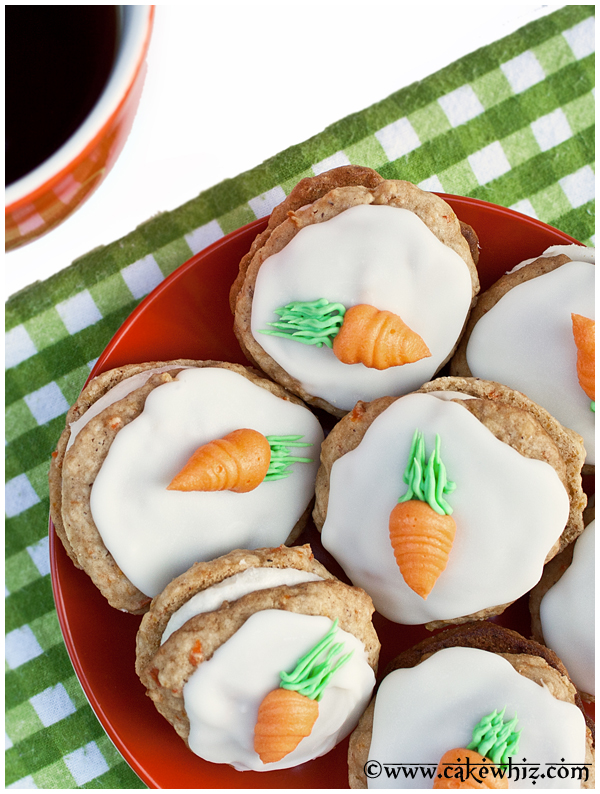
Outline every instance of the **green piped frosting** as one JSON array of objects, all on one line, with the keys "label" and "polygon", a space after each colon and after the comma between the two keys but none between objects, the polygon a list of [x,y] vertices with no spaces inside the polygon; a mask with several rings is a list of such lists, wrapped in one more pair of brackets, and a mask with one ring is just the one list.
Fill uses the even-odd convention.
[{"label": "green piped frosting", "polygon": [[[343,647],[343,643],[334,643],[334,637],[338,624],[337,618],[328,632],[311,650],[300,659],[292,673],[280,672],[281,688],[297,691],[301,694],[317,701],[321,699],[323,692],[333,675],[352,656],[353,650],[334,661],[335,656]],[[318,663],[318,658],[322,653],[326,654],[324,659]]]},{"label": "green piped frosting", "polygon": [[267,324],[272,328],[261,330],[259,333],[293,339],[304,344],[313,345],[320,348],[324,345],[330,348],[333,346],[333,340],[340,330],[346,309],[341,303],[330,303],[325,297],[312,301],[296,301],[274,310],[275,314],[279,315],[280,321]]},{"label": "green piped frosting", "polygon": [[276,436],[265,436],[271,448],[271,458],[269,467],[264,479],[265,482],[287,478],[291,473],[291,464],[296,462],[303,463],[308,463],[312,462],[312,458],[293,456],[290,451],[291,448],[305,447],[312,446],[312,443],[301,442],[302,435],[298,435]]},{"label": "green piped frosting", "polygon": [[466,749],[474,750],[497,765],[507,764],[509,757],[517,754],[521,730],[515,731],[518,720],[516,716],[505,724],[503,720],[505,709],[500,712],[495,710],[480,721],[473,730],[472,740]]},{"label": "green piped frosting", "polygon": [[417,429],[414,434],[408,460],[403,479],[408,486],[408,492],[397,500],[402,503],[413,499],[427,502],[433,510],[440,515],[452,515],[453,509],[444,498],[444,494],[450,494],[456,489],[456,483],[448,480],[445,467],[440,457],[441,440],[439,434],[436,434],[435,448],[427,462],[423,433]]},{"label": "green piped frosting", "polygon": [[590,406],[591,411],[595,413],[595,401],[591,401]]}]

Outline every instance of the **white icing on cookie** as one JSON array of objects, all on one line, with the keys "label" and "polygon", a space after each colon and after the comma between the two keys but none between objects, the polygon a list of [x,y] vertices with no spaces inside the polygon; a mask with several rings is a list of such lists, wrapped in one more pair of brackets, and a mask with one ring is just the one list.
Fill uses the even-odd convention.
[{"label": "white icing on cookie", "polygon": [[295,750],[278,762],[263,764],[253,748],[254,731],[259,705],[268,692],[279,687],[279,671],[292,671],[301,657],[309,651],[331,628],[332,620],[322,616],[311,616],[278,610],[265,610],[252,615],[236,633],[215,652],[211,659],[200,664],[183,689],[185,708],[190,720],[189,745],[193,752],[208,761],[231,764],[240,770],[252,769],[260,771],[290,768],[327,753],[352,730],[369,701],[375,680],[362,643],[354,636],[338,628],[335,641],[344,643],[343,652],[354,651],[348,662],[335,672],[319,703],[319,715],[310,735],[302,740]]},{"label": "white icing on cookie", "polygon": [[[118,433],[92,487],[91,507],[94,520],[107,547],[126,576],[146,595],[155,596],[176,576],[187,570],[195,561],[213,559],[236,548],[255,548],[277,546],[284,542],[312,499],[323,433],[315,416],[305,407],[280,398],[241,375],[227,369],[206,367],[181,371],[172,382],[159,386],[150,393],[141,414]],[[289,478],[263,483],[249,493],[217,492],[212,493],[168,491],[167,486],[199,446],[245,426],[268,435],[297,434],[313,446],[301,450],[301,457],[311,457],[312,463],[294,463]]]},{"label": "white icing on cookie", "polygon": [[579,433],[583,438],[587,454],[586,463],[595,463],[594,413],[590,409],[590,401],[579,384],[576,369],[577,349],[573,338],[571,312],[595,319],[595,266],[584,262],[570,262],[548,273],[518,285],[505,294],[475,325],[467,347],[467,361],[473,376],[499,382],[522,392],[547,410],[565,426]]},{"label": "white icing on cookie", "polygon": [[595,264],[595,248],[576,244],[568,244],[562,245],[558,244],[548,248],[543,252],[543,256],[555,256],[561,254],[568,256],[571,260]]},{"label": "white icing on cookie", "polygon": [[[332,465],[327,515],[322,531],[322,543],[343,567],[353,584],[367,590],[379,612],[391,620],[408,625],[465,616],[486,608],[514,601],[534,586],[541,576],[545,557],[565,527],[569,511],[569,498],[554,469],[545,462],[526,458],[498,439],[463,406],[421,392],[399,398],[374,420],[358,446],[338,459]],[[441,436],[441,457],[450,480],[456,481],[456,490],[447,497],[458,529],[447,565],[425,601],[407,586],[397,566],[389,537],[389,515],[407,488],[403,481],[414,431],[418,428],[424,433],[427,456],[433,451],[436,432]]]},{"label": "white icing on cookie", "polygon": [[[552,246],[545,250],[540,256],[551,257],[563,254],[567,256],[573,261],[580,261],[595,264],[595,248],[572,244],[558,245]],[[523,261],[507,272],[511,273],[534,261],[540,257],[535,257]]]},{"label": "white icing on cookie", "polygon": [[[509,788],[580,788],[580,780],[551,779],[546,764],[565,762],[580,765],[585,764],[585,720],[577,706],[555,699],[549,690],[518,674],[507,660],[496,654],[473,648],[452,647],[438,651],[415,667],[395,670],[384,679],[378,690],[369,758],[382,764],[429,765],[434,771],[442,755],[453,748],[464,747],[471,741],[473,729],[480,719],[494,711],[506,708],[505,720],[518,716],[517,730],[521,729],[517,758],[512,763],[521,763],[524,758],[532,767],[539,763],[538,773],[545,773],[545,779],[509,781]],[[368,788],[432,788],[432,779],[418,772],[413,779],[405,779],[402,770],[396,779],[389,778],[384,770],[380,777],[368,780]]]},{"label": "white icing on cookie", "polygon": [[165,642],[171,634],[182,626],[191,618],[199,614],[216,610],[226,601],[230,602],[235,601],[245,595],[256,591],[286,585],[290,586],[301,583],[315,581],[322,581],[322,577],[310,572],[291,568],[286,569],[262,567],[251,567],[197,593],[172,615],[162,635],[161,644]]},{"label": "white icing on cookie", "polygon": [[[402,394],[415,389],[431,378],[451,352],[462,330],[472,299],[472,287],[468,268],[459,255],[440,241],[413,212],[388,206],[354,206],[327,221],[306,226],[278,253],[271,256],[262,264],[257,277],[252,308],[252,334],[265,351],[290,374],[299,380],[307,391],[344,410],[350,410],[359,399],[371,400],[379,396]],[[379,371],[360,364],[348,365],[341,363],[330,348],[321,348],[259,333],[277,318],[273,310],[295,300],[310,301],[325,297],[331,302],[340,302],[347,308],[362,302],[398,314],[427,344],[433,356],[414,363]]]},{"label": "white icing on cookie", "polygon": [[71,433],[67,444],[66,451],[69,450],[78,434],[85,425],[102,411],[119,400],[123,399],[135,390],[142,387],[153,374],[167,371],[171,369],[177,368],[176,365],[168,365],[163,367],[150,369],[143,371],[124,379],[115,385],[90,406],[81,417],[69,425]]},{"label": "white icing on cookie", "polygon": [[595,695],[595,625],[594,620],[595,596],[595,522],[591,522],[586,528],[575,544],[572,563],[555,585],[545,595],[540,604],[540,616],[545,643],[556,652],[567,668],[570,676],[577,688],[586,693]]}]

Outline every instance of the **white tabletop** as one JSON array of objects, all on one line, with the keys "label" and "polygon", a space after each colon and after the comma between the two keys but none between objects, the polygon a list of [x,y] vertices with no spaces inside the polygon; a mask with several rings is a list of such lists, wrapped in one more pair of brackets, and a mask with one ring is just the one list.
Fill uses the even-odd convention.
[{"label": "white tabletop", "polygon": [[306,140],[339,119],[363,109],[473,51],[560,7],[537,4],[480,2],[471,4],[409,3],[404,0],[305,0],[302,4],[275,2],[210,2],[203,0],[193,5],[158,5],[148,59],[148,73],[139,109],[130,137],[118,161],[100,188],[70,219],[41,239],[5,256],[5,298],[38,280],[44,280],[90,250],[124,236],[156,213],[174,209],[209,187],[249,169],[290,146]]}]

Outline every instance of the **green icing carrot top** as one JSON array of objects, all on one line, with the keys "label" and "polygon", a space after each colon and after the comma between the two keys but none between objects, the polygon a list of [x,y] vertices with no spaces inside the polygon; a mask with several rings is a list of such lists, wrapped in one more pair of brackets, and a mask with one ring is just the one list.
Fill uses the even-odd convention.
[{"label": "green icing carrot top", "polygon": [[312,301],[294,301],[273,311],[281,318],[278,322],[268,323],[270,329],[261,330],[259,333],[293,339],[298,342],[309,345],[333,347],[333,340],[340,330],[346,309],[341,303],[330,303],[325,297]]},{"label": "green icing carrot top", "polygon": [[480,720],[473,730],[472,741],[467,745],[467,749],[474,750],[494,763],[499,765],[508,763],[509,756],[517,755],[521,730],[515,731],[518,720],[516,716],[508,722],[503,722],[505,708],[500,712],[495,710]]},{"label": "green icing carrot top", "polygon": [[[322,698],[323,692],[335,672],[348,661],[352,654],[352,651],[336,659],[333,658],[343,649],[343,643],[334,643],[333,639],[339,623],[337,618],[328,633],[306,654],[299,660],[292,673],[281,672],[280,676],[282,688],[296,691],[310,698],[318,701]],[[325,652],[325,657],[318,661],[319,657]]]},{"label": "green icing carrot top", "polygon": [[301,442],[302,435],[296,435],[278,436],[270,435],[266,437],[271,450],[271,456],[268,470],[264,478],[264,482],[287,478],[291,473],[291,463],[308,463],[312,462],[313,458],[295,456],[291,454],[290,449],[296,448],[312,446],[312,443]]},{"label": "green icing carrot top", "polygon": [[436,434],[434,450],[427,461],[423,433],[417,429],[414,433],[407,466],[403,478],[408,487],[407,493],[400,497],[399,502],[403,502],[415,499],[425,502],[439,515],[452,515],[453,509],[444,498],[444,494],[450,494],[456,489],[456,483],[448,480],[446,470],[440,456],[441,440],[439,434]]}]

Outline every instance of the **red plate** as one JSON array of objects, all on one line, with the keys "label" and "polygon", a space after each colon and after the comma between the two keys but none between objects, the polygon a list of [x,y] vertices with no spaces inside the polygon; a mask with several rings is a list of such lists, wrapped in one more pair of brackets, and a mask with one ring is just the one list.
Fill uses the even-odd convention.
[{"label": "red plate", "polygon": [[[135,638],[140,619],[111,608],[86,575],[73,566],[50,525],[50,549],[53,590],[61,628],[74,669],[96,715],[125,760],[150,788],[347,788],[347,739],[328,755],[291,770],[267,772],[237,772],[229,766],[207,763],[188,750],[168,723],[158,714],[134,672]],[[267,222],[262,218],[222,238],[177,269],[144,300],[122,326],[95,365],[92,375],[123,364],[179,358],[210,359],[247,364],[234,335],[228,301],[229,288],[237,273],[240,260]],[[461,219],[476,229],[482,247],[479,267],[482,290],[523,259],[537,256],[551,245],[578,242],[569,236],[538,221],[504,208],[472,199],[443,195]],[[395,655],[429,634],[424,628],[395,625],[376,614],[374,622],[382,643],[380,672]],[[529,636],[529,616],[525,597],[496,620]],[[324,551],[314,526],[310,525],[297,543],[310,542],[317,558],[343,580],[348,581],[335,561]]]}]

